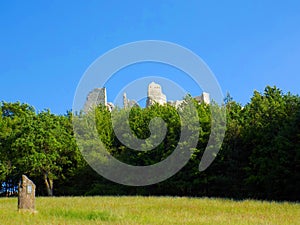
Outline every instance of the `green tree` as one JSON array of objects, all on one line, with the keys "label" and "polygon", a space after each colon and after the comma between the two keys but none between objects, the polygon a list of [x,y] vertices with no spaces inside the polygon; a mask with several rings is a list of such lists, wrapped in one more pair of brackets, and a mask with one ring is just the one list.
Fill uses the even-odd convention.
[{"label": "green tree", "polygon": [[57,116],[49,112],[51,111],[43,111],[37,115],[31,127],[30,132],[24,134],[21,138],[16,140],[16,144],[13,146],[17,149],[21,149],[27,153],[20,157],[21,164],[25,167],[25,171],[35,177],[42,176],[48,195],[53,196],[54,180],[61,179],[65,179],[67,174],[71,172],[77,166],[80,155],[70,129],[70,118],[63,116]]},{"label": "green tree", "polygon": [[3,102],[1,106],[0,143],[0,175],[1,181],[7,185],[11,183],[15,187],[22,174],[27,174],[29,177],[38,179],[43,176],[43,181],[49,196],[53,196],[53,181],[56,179],[66,179],[74,170],[81,159],[73,134],[71,123],[71,113],[64,116],[56,116],[48,111],[44,111],[36,114],[34,108],[26,104],[14,103],[7,103]]},{"label": "green tree", "polygon": [[288,194],[286,188],[293,173],[290,167],[294,168],[294,160],[297,156],[299,149],[294,145],[297,144],[295,138],[296,114],[299,110],[299,98],[291,96],[290,94],[285,95],[278,88],[267,86],[263,95],[255,91],[252,101],[245,107],[246,125],[244,142],[247,148],[251,150],[249,158],[249,163],[246,169],[248,175],[245,182],[249,185],[254,196],[260,198],[286,198]]},{"label": "green tree", "polygon": [[11,103],[1,102],[0,108],[1,113],[0,136],[0,175],[1,181],[6,185],[5,189],[14,189],[18,182],[22,173],[23,173],[22,166],[19,166],[19,156],[21,153],[12,147],[15,143],[16,140],[22,136],[26,129],[32,122],[35,115],[34,108],[27,104],[15,103]]}]

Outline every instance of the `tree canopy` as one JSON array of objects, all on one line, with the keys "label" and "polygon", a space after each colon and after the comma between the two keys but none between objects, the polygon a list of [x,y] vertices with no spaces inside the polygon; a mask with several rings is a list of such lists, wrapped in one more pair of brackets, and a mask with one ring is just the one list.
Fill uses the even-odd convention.
[{"label": "tree canopy", "polygon": [[[162,182],[144,187],[131,187],[113,183],[98,175],[85,161],[77,145],[84,145],[91,153],[96,152],[94,137],[86,137],[85,143],[76,143],[72,123],[72,113],[68,112],[64,115],[54,115],[48,110],[36,113],[32,106],[26,104],[1,102],[0,110],[0,193],[7,195],[13,193],[21,175],[25,174],[36,182],[38,195],[96,195],[107,194],[128,195],[132,194],[153,195],[214,196],[236,198],[250,198],[284,200],[299,200],[300,178],[300,96],[289,93],[284,94],[281,90],[276,87],[267,86],[262,93],[255,91],[249,103],[243,106],[233,100],[229,93],[226,97],[224,106],[219,106],[194,103],[198,114],[199,122],[199,132],[198,143],[189,162],[174,176]],[[177,146],[180,137],[181,121],[177,110],[173,106],[156,104],[147,108],[134,107],[130,109],[117,108],[113,113],[108,111],[105,107],[100,105],[95,108],[94,114],[96,123],[97,135],[111,155],[119,160],[129,164],[142,166],[155,164],[169,156]],[[226,109],[227,120],[226,133],[221,149],[212,165],[204,171],[199,172],[199,163],[207,145],[212,125],[211,111]],[[144,151],[135,151],[117,137],[116,132],[124,135],[124,140],[132,144],[134,137],[145,141],[142,146],[146,150],[155,144],[155,139],[148,139],[151,135],[149,128],[150,120],[156,117],[162,118],[166,124],[166,136],[154,150]],[[85,135],[90,122],[89,114],[82,114],[83,119],[76,122],[84,124],[75,132]],[[133,135],[121,131],[128,125]],[[118,130],[113,131],[112,116],[115,124]],[[161,127],[160,122],[156,121],[156,126]],[[129,114],[129,121],[127,125],[126,118]]]}]

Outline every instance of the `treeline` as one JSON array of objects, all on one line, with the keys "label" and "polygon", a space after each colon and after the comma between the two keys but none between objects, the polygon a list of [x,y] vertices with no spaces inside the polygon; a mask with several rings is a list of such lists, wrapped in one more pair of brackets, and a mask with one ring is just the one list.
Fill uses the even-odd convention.
[{"label": "treeline", "polygon": [[[277,88],[267,86],[263,93],[255,92],[249,103],[243,106],[236,102],[228,95],[225,100],[225,105],[220,107],[226,107],[227,123],[224,142],[215,160],[206,171],[199,172],[198,167],[209,138],[211,125],[211,111],[215,105],[210,105],[194,103],[198,113],[200,126],[199,131],[198,143],[189,162],[174,176],[160,183],[142,187],[133,187],[117,184],[107,180],[99,175],[85,162],[79,149],[74,134],[72,123],[73,115],[69,112],[64,115],[54,115],[49,111],[35,112],[34,108],[26,104],[1,102],[0,110],[0,194],[5,195],[13,195],[21,175],[25,174],[37,184],[37,195],[44,195],[161,195],[226,197],[239,199],[247,198],[300,201],[300,97],[289,93],[285,94]],[[111,114],[104,106],[98,106],[95,110],[96,127],[98,136],[110,153],[116,158],[129,164],[142,166],[149,165],[159,162],[169,156],[176,147],[179,141],[181,124],[179,114],[174,107],[167,105],[163,106],[155,105],[148,108],[132,107],[129,114],[129,126],[137,138],[144,139],[150,137],[149,122],[155,117],[161,117],[167,124],[166,138],[154,149],[147,151],[134,151],[122,143],[116,136],[111,123]],[[127,109],[116,109],[115,113],[118,128],[122,129]],[[87,136],[85,146],[91,152],[96,150]],[[85,126],[75,127],[77,133],[84,133]],[[151,147],[151,143],[146,143],[145,148]],[[82,118],[90,116],[81,114]]]}]

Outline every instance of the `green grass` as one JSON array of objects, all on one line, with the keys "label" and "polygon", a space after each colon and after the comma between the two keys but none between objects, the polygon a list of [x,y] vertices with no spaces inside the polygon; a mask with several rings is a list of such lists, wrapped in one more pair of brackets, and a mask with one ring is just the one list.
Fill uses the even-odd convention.
[{"label": "green grass", "polygon": [[42,198],[40,197],[36,199],[36,209],[38,212],[34,214],[17,211],[17,198],[0,198],[0,225],[21,224],[123,224],[216,224],[300,224],[300,204],[283,202],[283,203],[255,201],[249,200],[241,201],[237,201],[222,199],[196,198],[152,197],[76,197]]}]

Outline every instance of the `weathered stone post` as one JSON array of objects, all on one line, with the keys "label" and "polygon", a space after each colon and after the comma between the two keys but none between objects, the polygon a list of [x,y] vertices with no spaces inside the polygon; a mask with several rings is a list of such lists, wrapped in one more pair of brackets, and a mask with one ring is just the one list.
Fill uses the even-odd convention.
[{"label": "weathered stone post", "polygon": [[35,191],[36,187],[34,183],[24,175],[22,175],[22,178],[19,184],[18,189],[18,210],[20,211],[24,211],[22,210],[28,211],[35,212]]}]

